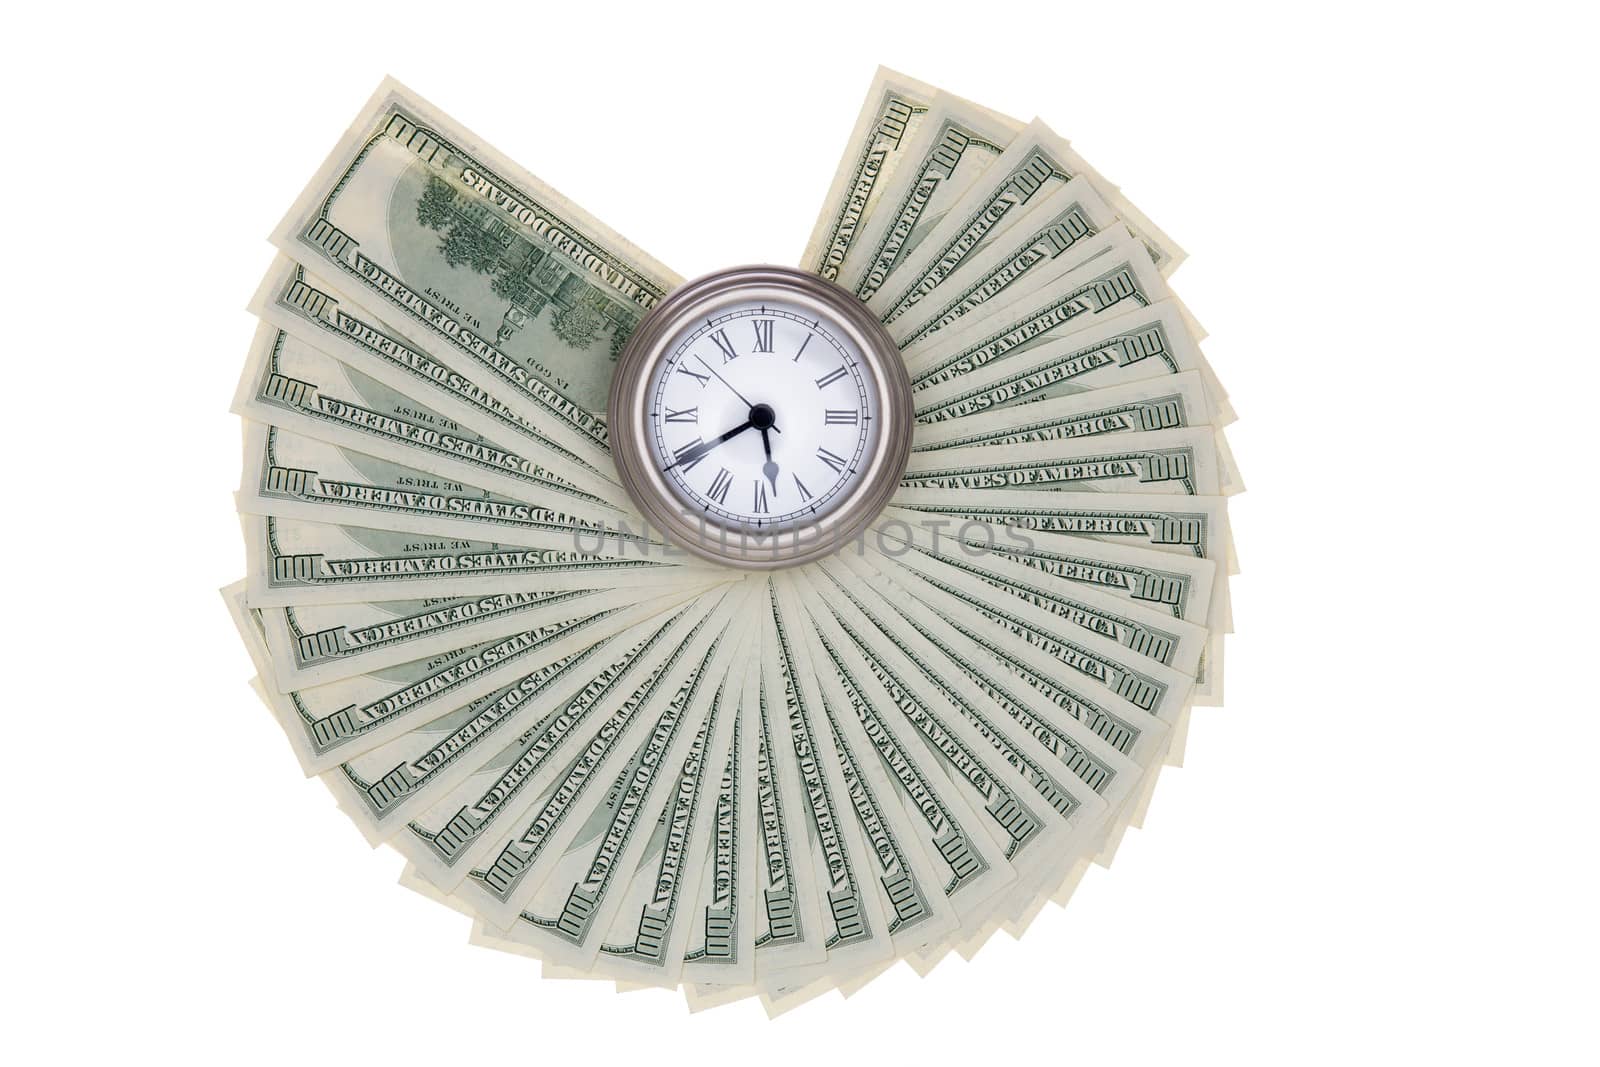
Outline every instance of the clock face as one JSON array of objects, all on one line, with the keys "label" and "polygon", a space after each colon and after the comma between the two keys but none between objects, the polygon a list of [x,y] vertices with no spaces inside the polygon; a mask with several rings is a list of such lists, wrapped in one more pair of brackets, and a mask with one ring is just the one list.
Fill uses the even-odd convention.
[{"label": "clock face", "polygon": [[666,343],[648,381],[648,438],[650,457],[683,508],[701,513],[722,526],[756,532],[822,520],[847,498],[865,471],[879,413],[880,383],[849,333],[818,309],[788,302],[764,299],[726,303],[702,318],[685,323]]},{"label": "clock face", "polygon": [[910,384],[897,347],[879,322],[854,295],[818,277],[790,268],[753,265],[715,272],[681,285],[641,321],[620,352],[607,406],[607,429],[619,480],[640,514],[663,541],[722,565],[763,569],[795,565],[833,553],[865,532],[896,490],[910,452],[912,415]]}]

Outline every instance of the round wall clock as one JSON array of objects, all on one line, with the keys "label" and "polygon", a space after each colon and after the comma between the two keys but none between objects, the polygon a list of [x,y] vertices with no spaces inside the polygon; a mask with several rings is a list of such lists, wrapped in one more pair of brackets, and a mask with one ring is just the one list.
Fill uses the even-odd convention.
[{"label": "round wall clock", "polygon": [[897,347],[879,323],[851,293],[818,277],[788,268],[755,265],[716,272],[682,286],[649,313],[621,352],[608,408],[611,447],[623,485],[642,515],[674,543],[709,560],[757,569],[794,565],[827,555],[859,534],[886,504],[904,472],[911,443],[910,385]]}]

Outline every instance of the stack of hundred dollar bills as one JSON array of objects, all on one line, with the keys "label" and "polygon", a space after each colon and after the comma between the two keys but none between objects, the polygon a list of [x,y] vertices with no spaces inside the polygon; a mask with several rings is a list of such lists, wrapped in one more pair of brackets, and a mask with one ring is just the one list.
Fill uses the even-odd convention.
[{"label": "stack of hundred dollar bills", "polygon": [[[1043,907],[1065,904],[1090,864],[1109,864],[1126,829],[1140,824],[1162,766],[1179,763],[1191,706],[1220,703],[1233,557],[1225,500],[1242,485],[1220,431],[1233,417],[1192,318],[1166,281],[1184,253],[1050,126],[1016,120],[883,69],[854,122],[801,265],[857,294],[902,347],[917,415],[910,469],[864,547],[777,572],[738,570],[650,548],[610,460],[604,416],[612,366],[630,331],[681,279],[401,84],[383,83],[272,236],[280,254],[250,305],[260,322],[233,405],[245,431],[240,509],[249,575],[224,593],[259,675],[255,682],[305,775],[317,775],[366,839],[405,855],[404,885],[470,917],[472,942],[533,958],[545,976],[681,989],[694,1010],[756,996],[774,1014],[835,988],[849,995],[900,960],[924,974],[953,953],[970,958],[997,932],[1019,937]],[[584,546],[583,531],[631,528],[642,545]]]}]

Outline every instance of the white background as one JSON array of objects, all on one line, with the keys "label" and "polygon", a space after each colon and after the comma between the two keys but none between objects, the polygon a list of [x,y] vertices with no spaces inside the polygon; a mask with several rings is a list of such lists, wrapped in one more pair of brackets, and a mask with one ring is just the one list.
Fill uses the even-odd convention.
[{"label": "white background", "polygon": [[[5,1042],[14,1059],[414,1063],[855,1059],[1066,1062],[1596,1062],[1595,479],[1595,27],[1581,5],[1206,5],[1025,3],[785,5],[453,4],[204,6],[187,13],[27,4],[6,15],[4,199],[5,747]],[[1229,432],[1250,489],[1233,507],[1241,559],[1225,706],[1196,714],[1185,768],[1164,778],[1148,826],[1020,943],[1004,940],[921,981],[905,969],[770,1023],[749,1003],[691,1018],[675,997],[540,980],[530,962],[466,946],[464,920],[393,885],[398,857],[368,850],[316,783],[303,781],[277,729],[244,684],[251,670],[215,591],[243,568],[230,494],[237,481],[237,425],[225,411],[253,324],[241,309],[271,257],[264,238],[384,72],[394,74],[681,273],[798,257],[864,89],[880,61],[1019,117],[1041,114],[1192,253],[1175,285],[1211,333],[1205,347],[1243,419]]]}]

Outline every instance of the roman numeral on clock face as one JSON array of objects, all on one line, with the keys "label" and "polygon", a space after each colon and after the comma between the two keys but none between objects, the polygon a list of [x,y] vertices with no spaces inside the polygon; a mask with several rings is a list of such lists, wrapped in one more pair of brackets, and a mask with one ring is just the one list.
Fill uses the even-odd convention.
[{"label": "roman numeral on clock face", "polygon": [[755,333],[755,346],[753,352],[758,353],[771,353],[773,349],[773,342],[774,320],[770,319],[757,319],[752,322]]},{"label": "roman numeral on clock face", "polygon": [[703,442],[699,438],[674,450],[675,465],[681,464],[681,470],[686,471],[690,470],[705,456],[701,455],[693,455],[686,464],[684,461],[691,453],[700,448]]},{"label": "roman numeral on clock face", "polygon": [[681,363],[676,369],[678,373],[685,374],[697,380],[702,388],[710,381],[710,374],[701,374],[696,372]]},{"label": "roman numeral on clock face", "polygon": [[731,486],[732,476],[726,468],[722,468],[714,479],[707,493],[707,497],[719,504],[725,504],[729,490]]},{"label": "roman numeral on clock face", "polygon": [[691,407],[683,410],[667,409],[664,421],[670,423],[698,423],[698,407]]},{"label": "roman numeral on clock face", "polygon": [[859,411],[855,410],[827,409],[825,413],[825,424],[855,425],[859,424]]},{"label": "roman numeral on clock face", "polygon": [[724,328],[711,334],[711,338],[723,355],[723,362],[725,363],[734,359],[738,355]]},{"label": "roman numeral on clock face", "polygon": [[769,507],[765,484],[758,479],[753,482],[753,514],[769,514]]},{"label": "roman numeral on clock face", "polygon": [[816,380],[816,384],[819,389],[825,388],[845,376],[846,370],[843,366]]},{"label": "roman numeral on clock face", "polygon": [[793,480],[802,500],[803,501],[811,499],[812,495],[805,485],[800,480],[797,475],[793,475]]},{"label": "roman numeral on clock face", "polygon": [[817,448],[817,458],[821,460],[828,466],[837,473],[842,471],[846,463],[845,459],[824,448]]}]

